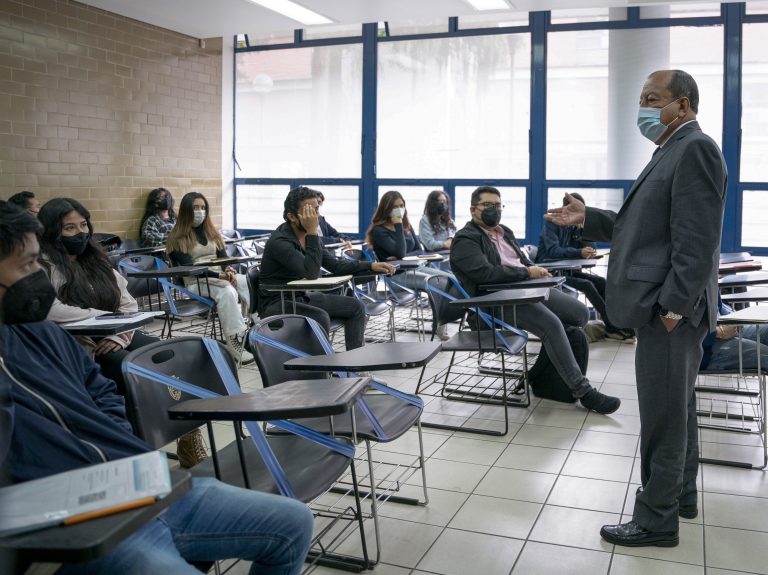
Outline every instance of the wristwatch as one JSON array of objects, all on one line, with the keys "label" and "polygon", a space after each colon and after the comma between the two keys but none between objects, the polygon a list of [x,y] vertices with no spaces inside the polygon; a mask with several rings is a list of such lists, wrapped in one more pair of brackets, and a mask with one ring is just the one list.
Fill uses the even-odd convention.
[{"label": "wristwatch", "polygon": [[660,308],[660,315],[665,318],[667,319],[679,321],[684,317],[680,314],[678,314],[664,308]]}]

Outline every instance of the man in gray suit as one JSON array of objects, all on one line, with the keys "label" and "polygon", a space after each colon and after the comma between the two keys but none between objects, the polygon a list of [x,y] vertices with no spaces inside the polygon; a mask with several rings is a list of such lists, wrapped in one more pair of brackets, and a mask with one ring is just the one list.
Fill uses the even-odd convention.
[{"label": "man in gray suit", "polygon": [[544,218],[560,225],[584,224],[583,237],[598,241],[612,241],[606,292],[607,313],[619,327],[637,329],[636,374],[641,426],[641,482],[630,523],[602,526],[601,536],[610,543],[628,546],[677,546],[679,515],[690,519],[697,515],[698,436],[694,386],[702,352],[702,340],[716,325],[718,260],[727,174],[723,156],[714,141],[703,133],[696,121],[698,89],[691,75],[675,69],[651,73],[643,87],[637,121],[641,133],[660,146],[633,185],[618,213],[588,207],[575,200],[548,213]]}]

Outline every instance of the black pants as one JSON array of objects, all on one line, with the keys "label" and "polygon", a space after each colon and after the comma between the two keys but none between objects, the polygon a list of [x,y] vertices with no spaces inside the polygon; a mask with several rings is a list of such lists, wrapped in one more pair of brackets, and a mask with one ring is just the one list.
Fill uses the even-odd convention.
[{"label": "black pants", "polygon": [[157,337],[149,335],[144,332],[137,330],[134,334],[130,345],[124,349],[96,356],[95,361],[100,365],[102,373],[105,377],[114,381],[117,386],[117,392],[121,395],[125,395],[125,385],[122,372],[122,363],[124,358],[132,351],[141,347],[160,341]]},{"label": "black pants", "polygon": [[703,354],[702,343],[709,329],[706,318],[695,328],[683,319],[669,334],[658,315],[654,315],[650,323],[637,330],[636,373],[641,428],[640,435],[641,479],[643,490],[636,498],[632,519],[643,527],[652,531],[672,532],[678,530],[678,506],[694,504],[697,500],[696,479],[699,463],[695,386],[699,365]]},{"label": "black pants", "polygon": [[605,298],[606,280],[600,276],[576,271],[572,271],[566,278],[565,284],[585,294],[587,299],[599,314],[609,331],[619,331],[610,321],[607,314],[605,303]]},{"label": "black pants", "polygon": [[[295,313],[313,319],[318,322],[328,335],[332,319],[338,319],[343,321],[344,325],[346,350],[350,350],[361,347],[364,342],[364,333],[366,321],[365,308],[362,302],[351,296],[331,294],[326,294],[318,292],[308,292],[303,296],[298,296],[295,305]],[[283,307],[280,299],[277,299],[267,305],[260,315],[262,319],[283,313]],[[294,313],[294,305],[287,295],[284,308],[286,314]]]}]

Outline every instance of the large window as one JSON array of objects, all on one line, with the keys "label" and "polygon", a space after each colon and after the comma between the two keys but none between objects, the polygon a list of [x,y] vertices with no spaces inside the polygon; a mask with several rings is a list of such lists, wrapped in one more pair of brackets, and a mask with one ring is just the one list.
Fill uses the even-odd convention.
[{"label": "large window", "polygon": [[768,181],[768,96],[768,60],[766,60],[766,37],[768,33],[768,23],[744,25],[743,61],[742,116],[741,181]]},{"label": "large window", "polygon": [[528,174],[528,143],[530,96],[530,38],[528,33],[458,38],[447,38],[379,43],[378,51],[377,173],[380,178],[525,178]]},{"label": "large window", "polygon": [[699,120],[703,130],[720,143],[722,134],[723,45],[722,27],[702,27],[646,28],[635,30],[593,30],[549,33],[547,84],[547,178],[552,179],[634,179],[650,158],[654,145],[641,136],[636,127],[636,116],[640,91],[648,74],[658,69],[679,68],[688,72],[696,79],[700,92]]},{"label": "large window", "polygon": [[236,157],[241,169],[236,173],[237,177],[279,178],[296,177],[359,177],[361,171],[360,146],[362,107],[362,48],[360,44],[240,53],[236,58],[237,72]]},{"label": "large window", "polygon": [[747,190],[743,192],[742,201],[742,232],[741,245],[747,247],[768,247],[768,234],[765,233],[768,226],[768,187],[764,190]]}]

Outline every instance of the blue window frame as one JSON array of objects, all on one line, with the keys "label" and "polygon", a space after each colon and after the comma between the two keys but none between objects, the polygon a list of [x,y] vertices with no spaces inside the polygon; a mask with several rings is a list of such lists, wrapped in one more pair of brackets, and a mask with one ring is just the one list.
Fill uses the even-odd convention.
[{"label": "blue window frame", "polygon": [[[744,194],[749,193],[746,204],[752,209],[768,209],[768,174],[756,181],[742,182],[740,178],[740,149],[743,75],[742,67],[743,29],[745,24],[768,22],[768,14],[748,14],[743,3],[721,4],[719,16],[709,10],[696,17],[675,15],[661,18],[655,17],[653,11],[641,12],[641,8],[628,8],[615,19],[592,21],[563,21],[553,24],[550,12],[531,12],[527,24],[511,18],[509,26],[480,28],[462,28],[462,18],[449,18],[446,32],[389,36],[388,26],[375,23],[361,25],[359,35],[307,40],[301,30],[294,31],[293,42],[256,45],[245,35],[236,39],[235,69],[239,53],[358,44],[362,46],[361,103],[360,164],[359,177],[333,178],[321,173],[298,177],[286,176],[265,178],[263,174],[243,174],[235,179],[234,223],[246,231],[270,231],[246,227],[250,222],[266,219],[249,216],[238,219],[238,188],[243,187],[241,201],[253,193],[254,186],[277,186],[269,189],[286,191],[295,185],[334,186],[348,190],[357,188],[359,196],[357,235],[363,235],[377,204],[379,188],[416,187],[443,188],[453,201],[459,225],[464,221],[464,207],[455,205],[457,187],[464,191],[468,186],[489,185],[525,191],[524,243],[537,243],[549,197],[557,188],[587,190],[622,190],[625,196],[632,184],[632,179],[601,179],[547,178],[547,72],[547,55],[551,36],[563,32],[691,27],[719,27],[722,31],[722,134],[711,134],[721,142],[729,173],[722,251],[748,250],[761,255],[768,255],[768,241],[755,241],[753,232],[747,231],[745,240],[756,245],[742,243],[742,224],[755,226],[754,217],[743,218]],[[391,42],[413,42],[476,36],[505,35],[528,34],[530,45],[530,97],[527,178],[485,179],[482,173],[460,178],[433,177],[437,174],[424,174],[423,178],[399,177],[390,170],[385,178],[379,178],[376,171],[378,72],[379,45]],[[275,228],[283,218],[273,218]]]}]

